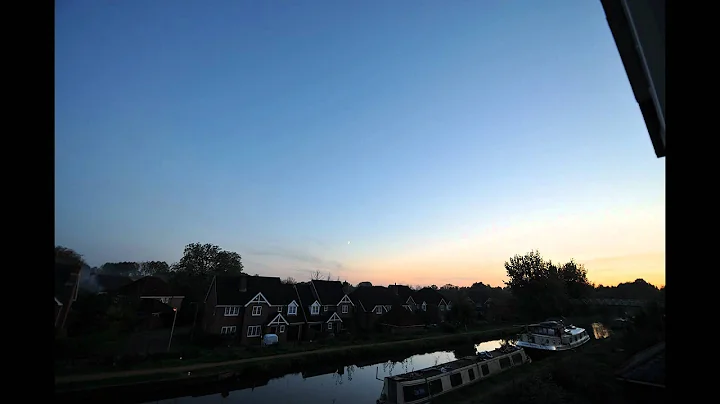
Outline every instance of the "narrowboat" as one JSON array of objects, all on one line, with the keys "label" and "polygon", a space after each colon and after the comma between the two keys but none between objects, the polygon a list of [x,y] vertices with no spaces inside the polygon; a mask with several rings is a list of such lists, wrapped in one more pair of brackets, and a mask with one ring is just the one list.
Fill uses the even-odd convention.
[{"label": "narrowboat", "polygon": [[433,398],[481,381],[511,368],[530,362],[530,358],[526,354],[523,349],[515,346],[504,346],[488,352],[481,352],[473,356],[468,356],[443,364],[394,376],[388,376],[384,378],[383,390],[376,404],[417,404],[430,402]]},{"label": "narrowboat", "polygon": [[561,321],[557,320],[553,320],[525,326],[525,332],[520,334],[516,343],[516,346],[531,350],[544,351],[562,351],[576,348],[586,343],[590,340],[590,336],[584,328],[576,327],[573,325],[566,325]]}]

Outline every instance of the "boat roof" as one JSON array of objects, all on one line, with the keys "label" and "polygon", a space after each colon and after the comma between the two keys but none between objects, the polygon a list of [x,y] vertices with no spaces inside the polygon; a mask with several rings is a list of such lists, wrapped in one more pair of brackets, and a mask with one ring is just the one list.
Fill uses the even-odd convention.
[{"label": "boat roof", "polygon": [[515,346],[507,346],[494,349],[494,350],[485,352],[485,356],[482,355],[468,356],[449,362],[418,370],[413,371],[398,375],[392,376],[387,376],[386,379],[390,379],[398,382],[419,380],[443,374],[456,369],[488,361],[498,357],[517,352],[523,349]]}]

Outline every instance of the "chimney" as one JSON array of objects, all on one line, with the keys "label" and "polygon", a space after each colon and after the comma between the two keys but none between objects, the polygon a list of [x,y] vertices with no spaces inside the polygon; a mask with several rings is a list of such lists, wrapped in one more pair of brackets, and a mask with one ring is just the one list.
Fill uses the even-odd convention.
[{"label": "chimney", "polygon": [[243,274],[241,275],[240,276],[240,282],[239,291],[242,292],[246,292],[247,290],[247,275]]}]

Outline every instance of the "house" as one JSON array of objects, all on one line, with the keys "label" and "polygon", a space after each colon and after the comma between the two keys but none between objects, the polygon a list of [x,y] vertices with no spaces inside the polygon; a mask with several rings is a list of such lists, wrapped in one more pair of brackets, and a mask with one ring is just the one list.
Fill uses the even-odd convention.
[{"label": "house", "polygon": [[145,276],[117,289],[115,292],[118,296],[134,299],[150,299],[157,300],[168,305],[180,309],[184,296],[167,282],[158,277],[150,276]]},{"label": "house", "polygon": [[399,296],[389,289],[381,286],[367,286],[358,288],[349,295],[350,300],[355,303],[356,311],[356,317],[358,324],[362,329],[369,330],[375,330],[380,317],[384,314],[392,310],[393,307],[401,307],[404,303]]},{"label": "house", "polygon": [[377,319],[376,324],[381,330],[393,333],[410,333],[424,330],[425,326],[425,322],[421,315],[412,310],[408,310],[404,305],[396,305],[388,311],[384,313]]},{"label": "house", "polygon": [[311,340],[321,335],[338,333],[348,328],[343,320],[353,319],[354,304],[345,294],[341,283],[337,281],[324,281],[314,280],[309,282],[294,284],[301,308],[307,321],[307,338]]},{"label": "house", "polygon": [[403,306],[408,310],[413,311],[413,312],[417,310],[417,304],[413,298],[414,292],[409,286],[403,285],[399,285],[395,284],[393,285],[389,285],[388,287],[393,293],[399,297],[402,302]]},{"label": "house", "polygon": [[432,322],[437,321],[443,322],[446,316],[446,312],[450,309],[450,304],[440,292],[434,289],[426,287],[414,292],[413,296],[419,310],[427,313],[426,319]]},{"label": "house", "polygon": [[244,275],[234,276],[218,275],[213,278],[204,300],[205,308],[202,324],[203,332],[236,338],[244,345],[260,344],[261,336],[268,333],[277,334],[279,342],[293,341],[302,337],[302,327],[306,320],[299,309],[300,303],[294,286],[283,284],[278,277],[250,276]]},{"label": "house", "polygon": [[77,299],[79,288],[79,283],[81,268],[81,264],[61,262],[55,261],[55,296],[54,325],[57,330],[63,332],[65,328],[65,324],[73,302]]}]

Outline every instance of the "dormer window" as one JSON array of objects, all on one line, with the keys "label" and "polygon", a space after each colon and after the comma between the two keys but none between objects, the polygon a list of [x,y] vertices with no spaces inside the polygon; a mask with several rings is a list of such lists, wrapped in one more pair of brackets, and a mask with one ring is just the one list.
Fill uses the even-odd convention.
[{"label": "dormer window", "polygon": [[376,306],[375,313],[379,315],[382,314],[382,306]]},{"label": "dormer window", "polygon": [[311,308],[311,315],[319,315],[320,313],[320,305],[316,302],[315,302],[311,305],[310,310]]},{"label": "dormer window", "polygon": [[421,308],[422,306],[422,310],[425,311],[427,310],[427,306],[425,302],[423,302]]},{"label": "dormer window", "polygon": [[297,315],[297,304],[293,301],[288,307],[287,314],[290,315]]}]

